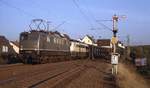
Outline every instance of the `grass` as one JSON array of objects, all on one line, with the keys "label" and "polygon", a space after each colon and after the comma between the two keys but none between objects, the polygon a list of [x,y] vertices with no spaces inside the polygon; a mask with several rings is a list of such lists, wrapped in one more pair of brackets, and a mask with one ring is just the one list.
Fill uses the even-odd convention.
[{"label": "grass", "polygon": [[119,71],[118,69],[119,72],[117,82],[119,86],[119,88],[149,88],[150,85],[148,83],[142,76],[138,74],[136,70],[135,70],[133,66],[122,64],[124,63],[120,63],[119,66]]}]

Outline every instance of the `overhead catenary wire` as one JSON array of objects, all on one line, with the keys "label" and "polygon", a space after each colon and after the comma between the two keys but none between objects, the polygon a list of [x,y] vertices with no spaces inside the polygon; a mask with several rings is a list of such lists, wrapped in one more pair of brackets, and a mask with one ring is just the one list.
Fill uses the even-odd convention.
[{"label": "overhead catenary wire", "polygon": [[[3,0],[0,0],[0,4],[1,3],[10,8],[15,9],[19,12],[34,19],[37,18],[37,17],[30,13],[14,5],[7,2]],[[52,29],[54,30],[58,28],[64,24],[65,23],[67,22],[65,21],[62,22],[62,23],[58,25],[54,28]],[[48,27],[49,27],[49,25],[47,25]],[[47,28],[47,30],[48,29],[50,28]],[[49,11],[48,10],[48,12],[49,12]]]},{"label": "overhead catenary wire", "polygon": [[106,28],[107,30],[112,31],[112,29],[100,22],[96,22]]},{"label": "overhead catenary wire", "polygon": [[52,29],[55,30],[59,28],[59,27],[66,23],[66,21],[64,21],[58,25],[54,28]]},{"label": "overhead catenary wire", "polygon": [[[31,17],[34,18],[35,18],[37,17],[32,14],[24,10],[9,3],[3,0],[0,0],[0,4],[1,3],[11,8],[15,9],[21,13]],[[92,28],[93,29],[94,28],[92,23],[88,17],[80,7],[78,3],[77,4],[76,0],[73,0],[73,2],[77,8],[78,8],[80,12],[86,20],[90,25]],[[111,30],[111,28],[107,27],[107,26],[100,22],[96,21],[96,19],[91,15],[93,19],[94,18],[95,19],[93,20],[107,29]],[[87,11],[91,14],[91,11],[89,10]]]},{"label": "overhead catenary wire", "polygon": [[74,4],[79,10],[79,11],[87,22],[88,22],[91,27],[94,28],[94,27],[89,18],[88,17],[80,7],[78,3],[77,4],[76,0],[72,0]]},{"label": "overhead catenary wire", "polygon": [[[107,26],[99,21],[95,19],[95,17],[91,11],[87,6],[88,5],[84,5],[86,6],[87,13],[88,12],[91,17],[93,21],[102,26],[106,29],[110,31],[112,31],[112,29]],[[109,21],[110,21],[110,20],[109,19]]]},{"label": "overhead catenary wire", "polygon": [[[51,24],[52,27],[53,26],[53,28],[51,28],[52,29],[50,30],[55,30],[59,28],[59,27],[63,25],[67,22],[69,21],[67,20],[64,21],[59,24],[55,26],[53,25]],[[33,5],[37,7],[38,5],[38,9],[43,10],[38,2],[37,1],[32,3],[35,3]],[[47,30],[49,30],[50,29],[49,25],[50,26],[50,23],[53,23],[52,21],[47,21]],[[48,8],[44,8],[45,12],[48,12],[46,13],[51,14],[50,10]],[[26,1],[27,0],[25,0],[25,1]]]},{"label": "overhead catenary wire", "polygon": [[1,3],[11,8],[15,9],[19,12],[26,15],[27,16],[32,17],[30,18],[35,18],[37,17],[32,14],[28,12],[27,12],[24,10],[9,3],[3,0],[0,0],[0,4]]}]

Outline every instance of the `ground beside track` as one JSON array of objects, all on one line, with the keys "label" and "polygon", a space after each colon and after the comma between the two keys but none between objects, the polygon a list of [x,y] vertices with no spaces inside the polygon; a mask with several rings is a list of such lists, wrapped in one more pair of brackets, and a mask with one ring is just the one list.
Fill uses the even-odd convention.
[{"label": "ground beside track", "polygon": [[135,67],[131,66],[133,65],[129,65],[122,63],[120,63],[119,66],[119,71],[118,69],[119,73],[117,77],[117,83],[120,88],[150,88],[150,81],[146,79],[136,71]]}]

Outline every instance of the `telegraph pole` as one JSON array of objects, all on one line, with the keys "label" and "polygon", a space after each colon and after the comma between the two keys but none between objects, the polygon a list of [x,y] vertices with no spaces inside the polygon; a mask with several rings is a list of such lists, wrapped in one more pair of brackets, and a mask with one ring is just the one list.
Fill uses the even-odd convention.
[{"label": "telegraph pole", "polygon": [[126,54],[127,52],[126,58],[129,60],[131,60],[130,55],[131,52],[130,47],[130,35],[127,35],[127,49]]}]

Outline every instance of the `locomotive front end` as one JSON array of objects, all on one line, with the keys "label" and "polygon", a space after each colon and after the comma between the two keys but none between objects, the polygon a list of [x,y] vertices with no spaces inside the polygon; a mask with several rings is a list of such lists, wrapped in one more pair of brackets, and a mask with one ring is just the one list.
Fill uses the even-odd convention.
[{"label": "locomotive front end", "polygon": [[33,63],[35,57],[36,60],[36,54],[39,54],[39,41],[40,37],[39,39],[39,34],[35,32],[22,32],[20,35],[20,47],[19,45],[20,49],[19,51],[22,56],[23,62],[26,63]]}]

